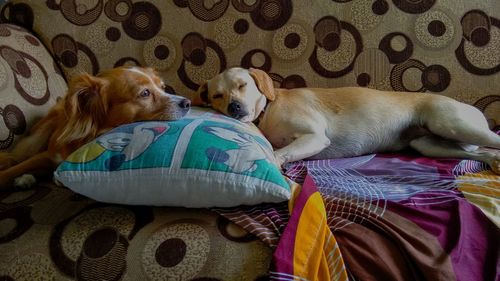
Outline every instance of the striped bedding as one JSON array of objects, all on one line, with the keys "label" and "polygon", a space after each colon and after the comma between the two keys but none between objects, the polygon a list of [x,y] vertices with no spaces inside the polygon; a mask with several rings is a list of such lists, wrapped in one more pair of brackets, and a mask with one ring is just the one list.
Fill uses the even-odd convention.
[{"label": "striped bedding", "polygon": [[490,172],[484,164],[474,161],[432,159],[410,154],[378,154],[344,159],[294,162],[286,166],[285,174],[303,186],[295,191],[293,200],[286,203],[222,209],[215,210],[255,234],[274,249],[274,261],[269,275],[272,280],[490,280],[499,280],[500,258],[500,177]]}]

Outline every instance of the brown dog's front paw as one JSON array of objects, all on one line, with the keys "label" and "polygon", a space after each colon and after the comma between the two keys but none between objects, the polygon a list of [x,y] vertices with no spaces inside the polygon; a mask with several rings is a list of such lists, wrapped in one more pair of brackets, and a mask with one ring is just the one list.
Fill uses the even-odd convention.
[{"label": "brown dog's front paw", "polygon": [[0,153],[0,171],[3,170],[5,170],[17,164],[17,161],[8,153]]},{"label": "brown dog's front paw", "polygon": [[29,189],[34,187],[36,183],[37,182],[35,177],[33,175],[29,174],[25,174],[19,177],[18,177],[14,180],[14,184],[13,184],[16,189]]}]

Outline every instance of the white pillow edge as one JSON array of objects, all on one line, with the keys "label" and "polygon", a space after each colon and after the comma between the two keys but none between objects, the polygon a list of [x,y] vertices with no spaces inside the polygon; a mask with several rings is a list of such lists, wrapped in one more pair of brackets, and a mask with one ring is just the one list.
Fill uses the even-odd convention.
[{"label": "white pillow edge", "polygon": [[[279,184],[246,175],[225,172],[194,169],[147,168],[141,169],[114,171],[56,171],[54,175],[56,179],[73,191],[86,196],[97,201],[111,203],[137,205],[170,206],[198,208],[221,207],[232,207],[240,205],[253,205],[263,203],[276,203],[289,200],[291,195],[291,185],[288,190]],[[202,187],[196,188],[197,185],[211,185],[211,187]],[[142,187],[147,192],[138,194]],[[176,188],[166,188],[175,184]],[[210,196],[214,193],[218,196]],[[285,178],[285,182],[289,183]]]}]

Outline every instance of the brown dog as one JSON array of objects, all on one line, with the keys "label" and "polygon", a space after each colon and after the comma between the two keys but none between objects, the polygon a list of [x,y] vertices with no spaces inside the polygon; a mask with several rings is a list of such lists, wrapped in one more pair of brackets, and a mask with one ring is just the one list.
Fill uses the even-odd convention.
[{"label": "brown dog", "polygon": [[13,185],[23,187],[34,185],[35,179],[30,173],[41,171],[50,172],[66,157],[82,145],[92,140],[100,134],[116,126],[136,121],[149,120],[175,120],[184,116],[190,110],[190,100],[166,93],[163,82],[153,69],[149,68],[129,67],[119,67],[101,73],[96,76],[85,74],[77,76],[70,82],[66,96],[55,104],[48,114],[33,127],[29,135],[21,140],[10,153],[0,153],[0,190]]},{"label": "brown dog", "polygon": [[275,155],[279,164],[304,159],[322,159],[348,157],[380,152],[394,152],[410,146],[426,156],[431,157],[474,159],[489,164],[495,173],[500,174],[500,151],[483,149],[478,146],[500,149],[500,137],[489,130],[486,120],[480,111],[474,107],[441,95],[422,93],[389,92],[357,87],[322,89],[317,88],[281,89],[274,88],[271,78],[264,71],[253,69],[232,68],[227,70],[201,85],[197,93],[205,103],[210,103],[213,108],[227,115],[245,122],[249,122],[259,119],[258,126],[275,148]]}]

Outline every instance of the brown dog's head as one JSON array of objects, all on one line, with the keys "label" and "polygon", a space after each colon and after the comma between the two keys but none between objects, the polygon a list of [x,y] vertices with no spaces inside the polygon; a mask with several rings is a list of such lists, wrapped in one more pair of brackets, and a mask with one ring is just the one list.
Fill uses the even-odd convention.
[{"label": "brown dog's head", "polygon": [[62,144],[85,139],[88,140],[107,130],[120,125],[137,121],[154,120],[176,120],[187,114],[191,104],[188,99],[165,92],[163,82],[153,69],[137,67],[120,67],[102,72],[96,76],[85,74],[78,75],[70,81],[67,95],[61,103],[66,116],[65,125],[58,137],[58,142]]},{"label": "brown dog's head", "polygon": [[228,116],[235,118],[243,122],[250,122],[258,118],[260,114],[265,107],[267,100],[273,101],[275,97],[272,79],[264,71],[256,69],[230,68],[219,74],[212,79],[202,84],[197,91],[197,95],[202,103],[209,104],[213,108]]}]

